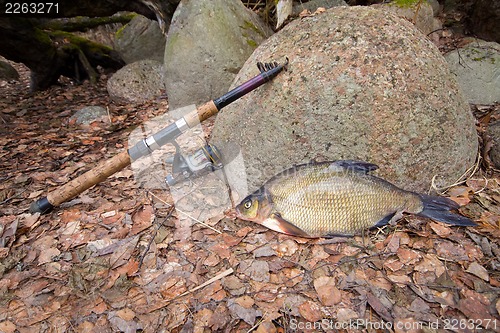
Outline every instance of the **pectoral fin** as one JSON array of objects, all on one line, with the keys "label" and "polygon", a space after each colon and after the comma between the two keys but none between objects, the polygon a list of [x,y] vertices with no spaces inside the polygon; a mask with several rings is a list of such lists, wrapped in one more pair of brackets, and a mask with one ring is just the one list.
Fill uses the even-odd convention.
[{"label": "pectoral fin", "polygon": [[268,218],[264,220],[261,224],[272,230],[290,235],[295,236],[308,238],[312,238],[311,236],[301,229],[289,222],[282,218],[279,213],[272,213]]}]

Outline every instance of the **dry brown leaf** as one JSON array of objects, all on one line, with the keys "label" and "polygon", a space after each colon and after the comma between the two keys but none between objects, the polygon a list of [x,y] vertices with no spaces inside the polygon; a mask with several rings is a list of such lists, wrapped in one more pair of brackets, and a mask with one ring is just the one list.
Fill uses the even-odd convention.
[{"label": "dry brown leaf", "polygon": [[336,287],[335,282],[335,278],[326,276],[322,276],[314,279],[314,287],[318,295],[321,302],[324,306],[333,306],[341,302],[342,298],[342,294],[340,290]]},{"label": "dry brown leaf", "polygon": [[393,272],[400,270],[404,265],[401,261],[395,258],[389,258],[391,259],[387,259],[383,264],[384,267],[392,271]]},{"label": "dry brown leaf", "polygon": [[[387,302],[382,303],[380,295],[374,295],[369,289],[366,293],[365,291],[367,301],[370,306],[379,316],[385,320],[390,322],[393,321],[392,315],[390,310],[393,308],[385,305],[383,304],[385,303],[389,303]],[[345,317],[348,314],[344,314]],[[359,291],[360,288],[356,289]]]},{"label": "dry brown leaf", "polygon": [[388,274],[387,277],[390,281],[398,284],[405,285],[409,284],[412,282],[411,278],[407,275]]},{"label": "dry brown leaf", "polygon": [[135,315],[135,313],[132,309],[128,308],[124,308],[117,311],[116,310],[116,315],[126,321],[130,321],[134,319]]},{"label": "dry brown leaf", "polygon": [[252,308],[254,307],[246,308],[245,308],[235,302],[235,299],[228,299],[227,304],[229,311],[233,317],[238,318],[244,321],[248,324],[252,326],[255,324],[255,321],[258,316],[262,316],[262,312],[259,310]]},{"label": "dry brown leaf", "polygon": [[193,332],[204,332],[204,328],[205,328],[209,327],[209,323],[211,322],[214,312],[208,308],[204,308],[194,314],[194,328]]},{"label": "dry brown leaf", "polygon": [[307,301],[299,305],[299,312],[303,318],[310,322],[315,322],[319,321],[323,318],[323,314],[320,307],[319,307],[317,303],[311,301]]},{"label": "dry brown leaf", "polygon": [[133,223],[132,228],[130,231],[130,235],[135,235],[148,228],[151,226],[155,218],[153,206],[149,205],[144,205],[146,206],[141,207],[143,208],[132,215],[132,219]]},{"label": "dry brown leaf", "polygon": [[260,282],[269,282],[270,278],[269,268],[269,264],[265,261],[258,260],[254,260],[248,268],[248,269],[244,271],[244,275],[245,274],[254,280]]},{"label": "dry brown leaf", "polygon": [[412,250],[405,248],[399,248],[396,254],[401,262],[406,265],[412,265],[419,261],[421,259],[421,255],[418,251]]},{"label": "dry brown leaf", "polygon": [[13,333],[15,332],[17,328],[15,324],[10,321],[7,320],[5,321],[0,322],[0,332],[5,333]]},{"label": "dry brown leaf", "polygon": [[487,297],[476,292],[471,290],[464,289],[460,291],[463,296],[458,303],[458,308],[463,314],[469,318],[476,320],[481,320],[485,321],[487,318],[491,322],[497,320],[496,318],[491,316],[489,312],[490,302]]},{"label": "dry brown leaf", "polygon": [[277,251],[278,256],[292,256],[298,249],[298,244],[292,239],[287,239],[279,243]]},{"label": "dry brown leaf", "polygon": [[255,303],[253,299],[249,296],[246,295],[235,299],[234,301],[239,305],[247,309],[252,307]]},{"label": "dry brown leaf", "polygon": [[255,332],[256,333],[276,333],[278,332],[276,327],[271,321],[265,320],[259,325]]},{"label": "dry brown leaf", "polygon": [[469,266],[466,271],[480,278],[485,281],[489,281],[489,275],[487,269],[482,266],[476,262],[472,262]]},{"label": "dry brown leaf", "polygon": [[450,227],[442,223],[438,223],[431,221],[430,220],[429,225],[434,232],[439,236],[443,238],[444,238],[450,235],[453,231]]},{"label": "dry brown leaf", "polygon": [[53,261],[53,258],[59,256],[61,253],[57,248],[53,247],[50,248],[42,250],[38,258],[38,265],[41,265]]},{"label": "dry brown leaf", "polygon": [[469,258],[462,244],[455,244],[449,241],[438,241],[436,245],[436,252],[439,257],[444,258],[448,260],[459,261],[467,261]]}]

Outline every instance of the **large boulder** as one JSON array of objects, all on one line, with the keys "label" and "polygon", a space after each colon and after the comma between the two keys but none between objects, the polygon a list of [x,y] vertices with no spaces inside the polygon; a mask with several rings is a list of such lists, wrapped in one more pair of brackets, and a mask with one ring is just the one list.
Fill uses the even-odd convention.
[{"label": "large boulder", "polygon": [[119,54],[124,61],[128,64],[141,60],[150,59],[163,62],[166,38],[163,34],[157,22],[149,19],[141,15],[137,15],[126,25],[115,33],[114,48]]},{"label": "large boulder", "polygon": [[[255,62],[270,59],[282,59],[287,55],[290,60],[288,72],[282,73],[271,82],[223,109],[217,117],[212,134],[212,143],[221,146],[225,156],[242,156],[246,170],[234,170],[234,176],[228,175],[231,181],[246,175],[248,182],[248,191],[255,189],[273,175],[295,164],[318,160],[357,159],[380,165],[378,174],[406,189],[424,191],[428,190],[434,175],[437,186],[452,184],[474,163],[478,145],[474,119],[456,81],[450,72],[438,49],[407,21],[391,14],[370,7],[336,7],[316,16],[294,21],[261,45],[246,62],[233,84],[235,86],[256,75]],[[242,151],[240,155],[228,148],[236,145]],[[245,188],[240,184],[235,184],[236,189]]]},{"label": "large boulder", "polygon": [[408,1],[401,1],[385,2],[372,5],[373,6],[384,11],[389,11],[414,23],[417,28],[425,35],[427,35],[442,28],[441,21],[435,17],[434,11],[435,7],[431,3],[426,1],[422,2],[418,0],[412,0]]},{"label": "large boulder", "polygon": [[107,89],[108,93],[113,100],[118,103],[143,102],[153,99],[165,94],[163,63],[153,60],[142,60],[126,65],[119,70],[107,81]]},{"label": "large boulder", "polygon": [[179,5],[172,19],[168,34],[164,60],[166,75],[166,84],[170,109],[192,104],[200,104],[225,93],[238,72],[245,61],[259,44],[272,33],[269,27],[262,23],[256,14],[244,7],[241,1],[227,0],[197,1],[182,0]]},{"label": "large boulder", "polygon": [[496,102],[500,102],[500,44],[493,42],[488,42],[480,40],[476,38],[470,38],[467,45],[446,54],[445,57],[453,74],[456,76],[469,103],[480,104],[492,104]]},{"label": "large boulder", "polygon": [[19,74],[14,67],[7,62],[0,59],[0,80],[10,81],[11,80],[19,80]]}]

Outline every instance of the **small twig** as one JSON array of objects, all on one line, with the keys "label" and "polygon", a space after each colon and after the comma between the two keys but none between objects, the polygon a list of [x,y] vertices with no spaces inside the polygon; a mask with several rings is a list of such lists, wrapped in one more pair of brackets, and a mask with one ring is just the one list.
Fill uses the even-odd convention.
[{"label": "small twig", "polygon": [[259,321],[257,321],[257,323],[246,332],[249,333],[256,329],[261,324],[264,322],[267,315],[267,310]]},{"label": "small twig", "polygon": [[153,196],[161,202],[169,207],[174,207],[175,210],[181,214],[204,226],[205,227],[210,229],[220,234],[222,234],[222,232],[205,223],[194,217],[180,210],[179,209],[163,200],[154,194],[150,192],[151,195]]},{"label": "small twig", "polygon": [[112,120],[109,109],[109,106],[106,107],[108,117],[110,122],[111,124],[112,122]]},{"label": "small twig", "polygon": [[216,281],[221,279],[233,273],[235,271],[231,268],[228,269],[220,273],[214,277],[205,282],[191,290],[187,291],[180,295],[175,298],[179,298],[194,292],[205,287],[206,286],[211,284]]},{"label": "small twig", "polygon": [[[139,260],[138,271],[141,269],[144,260],[151,247],[152,244],[158,232],[159,228],[163,225],[164,221],[168,220],[172,215],[175,208],[171,207],[170,206],[167,216],[164,218],[162,223],[156,223],[156,224],[153,235],[151,235],[151,237],[146,247]],[[154,211],[155,209],[151,198],[151,204],[153,208]],[[154,214],[155,218],[156,221],[156,214]]]},{"label": "small twig", "polygon": [[25,189],[20,192],[21,193],[16,193],[16,194],[12,196],[7,198],[4,200],[0,202],[0,205],[4,204],[17,197],[19,197],[27,190]]},{"label": "small twig", "polygon": [[417,22],[418,13],[419,13],[423,0],[419,0],[414,16],[413,20],[414,22],[415,25]]},{"label": "small twig", "polygon": [[444,186],[445,187],[437,187],[436,183],[435,182],[437,175],[434,175],[431,181],[431,188],[435,191],[440,194],[444,194],[445,193],[451,188],[455,186],[459,185],[472,178],[472,177],[479,169],[480,164],[482,158],[480,153],[478,152],[476,160],[476,163],[464,172],[453,184]]}]

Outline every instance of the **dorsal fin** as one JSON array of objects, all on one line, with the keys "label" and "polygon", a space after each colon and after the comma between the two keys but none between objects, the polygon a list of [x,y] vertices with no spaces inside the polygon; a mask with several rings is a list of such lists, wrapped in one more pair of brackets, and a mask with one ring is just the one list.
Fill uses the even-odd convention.
[{"label": "dorsal fin", "polygon": [[351,171],[356,172],[358,172],[366,174],[379,168],[377,165],[370,163],[362,161],[352,160],[338,160],[331,163],[329,168],[340,168]]}]

